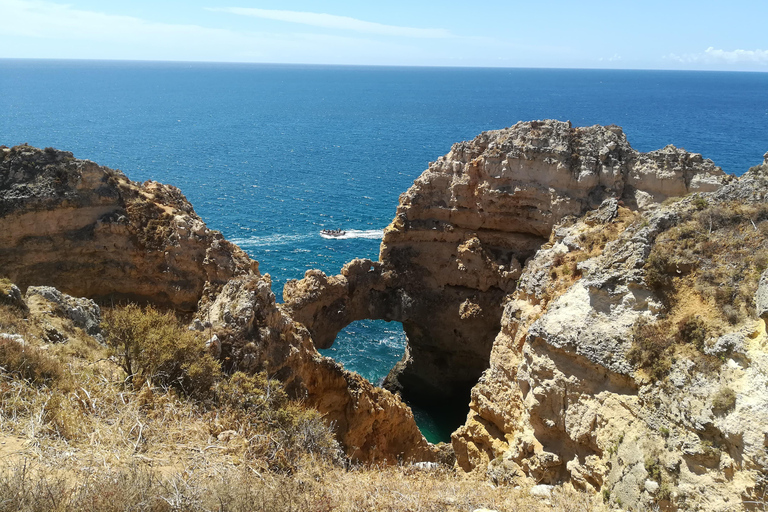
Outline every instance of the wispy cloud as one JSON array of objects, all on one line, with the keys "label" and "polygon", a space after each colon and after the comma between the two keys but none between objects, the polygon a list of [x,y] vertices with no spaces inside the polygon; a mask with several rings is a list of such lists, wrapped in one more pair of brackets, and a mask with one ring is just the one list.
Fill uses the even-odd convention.
[{"label": "wispy cloud", "polygon": [[227,30],[207,28],[195,25],[158,23],[133,17],[76,9],[70,5],[38,0],[0,0],[0,10],[3,14],[3,22],[0,26],[0,34],[16,35],[48,39],[64,38],[69,39],[123,41],[128,40],[144,40],[148,37],[178,38],[207,37],[239,37],[236,33]]},{"label": "wispy cloud", "polygon": [[415,64],[425,57],[400,39],[383,41],[351,34],[327,34],[291,32],[278,33],[243,31],[189,24],[163,23],[145,19],[77,8],[71,5],[43,0],[0,0],[0,57],[163,60],[346,64],[376,63],[391,64],[403,63],[401,56],[406,55],[413,58]]},{"label": "wispy cloud", "polygon": [[423,38],[444,38],[451,37],[451,33],[443,29],[418,28],[389,25],[366,21],[350,17],[320,13],[282,10],[272,10],[252,8],[224,7],[226,8],[206,8],[210,11],[224,12],[238,15],[293,23],[323,28],[345,30],[368,34],[400,37]]},{"label": "wispy cloud", "polygon": [[704,52],[678,55],[673,53],[666,56],[667,59],[687,64],[712,64],[716,63],[737,64],[749,64],[768,65],[768,50],[748,50],[738,49],[730,51],[709,47]]},{"label": "wispy cloud", "polygon": [[621,56],[615,53],[613,56],[605,58],[601,56],[598,60],[601,62],[617,62],[622,60]]}]

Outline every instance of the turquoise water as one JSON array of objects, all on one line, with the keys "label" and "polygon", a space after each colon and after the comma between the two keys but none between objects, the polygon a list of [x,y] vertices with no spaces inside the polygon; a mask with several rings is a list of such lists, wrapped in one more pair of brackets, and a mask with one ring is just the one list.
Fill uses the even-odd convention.
[{"label": "turquoise water", "polygon": [[[574,125],[615,124],[622,126],[634,148],[647,152],[670,143],[702,154],[736,175],[759,163],[768,148],[768,73],[426,68],[347,67],[117,62],[0,60],[0,144],[13,145],[25,142],[41,147],[53,146],[123,171],[134,180],[154,179],[179,186],[211,228],[218,229],[259,261],[262,272],[271,274],[279,298],[286,279],[299,278],[311,267],[336,274],[344,263],[356,257],[377,258],[381,231],[394,215],[398,197],[433,160],[449,151],[452,143],[523,120],[553,118],[572,121]],[[326,353],[373,382],[381,380],[402,354],[405,341],[399,324],[357,322],[344,331]],[[452,420],[420,418],[421,426],[430,439],[445,439]],[[324,227],[356,230],[352,238],[326,241],[317,234]]]}]

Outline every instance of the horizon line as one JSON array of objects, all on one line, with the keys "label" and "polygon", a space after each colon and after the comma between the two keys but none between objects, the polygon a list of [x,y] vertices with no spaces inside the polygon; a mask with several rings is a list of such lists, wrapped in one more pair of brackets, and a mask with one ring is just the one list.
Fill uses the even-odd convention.
[{"label": "horizon line", "polygon": [[581,67],[515,66],[467,65],[422,64],[418,65],[410,64],[356,64],[322,63],[261,62],[243,61],[176,60],[154,59],[115,59],[81,58],[24,57],[0,57],[0,61],[38,61],[71,62],[118,63],[173,64],[243,65],[258,66],[276,66],[289,67],[293,66],[310,67],[378,68],[402,68],[417,69],[421,68],[438,69],[453,69],[538,70],[607,71],[655,71],[678,72],[730,73],[768,73],[768,70],[739,70],[705,69],[648,68]]}]

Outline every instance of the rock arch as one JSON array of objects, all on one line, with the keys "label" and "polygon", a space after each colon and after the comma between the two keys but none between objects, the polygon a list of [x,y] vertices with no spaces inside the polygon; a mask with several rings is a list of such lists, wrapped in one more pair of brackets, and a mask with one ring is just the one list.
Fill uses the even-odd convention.
[{"label": "rock arch", "polygon": [[317,270],[309,270],[303,279],[285,284],[285,306],[293,318],[307,326],[318,349],[330,346],[339,331],[354,320],[379,319],[402,322],[408,341],[406,353],[384,382],[387,389],[400,391],[406,400],[432,402],[469,401],[469,392],[488,365],[493,342],[500,330],[504,301],[516,288],[524,263],[549,241],[553,228],[566,217],[578,217],[608,201],[614,210],[621,203],[632,209],[642,209],[687,192],[716,190],[723,181],[724,173],[710,161],[672,146],[649,153],[640,153],[631,148],[622,130],[617,126],[573,128],[569,122],[549,121],[522,122],[510,128],[481,134],[472,141],[455,143],[450,153],[432,163],[400,199],[395,218],[385,231],[378,262],[357,259],[346,265],[338,276],[328,276]]}]

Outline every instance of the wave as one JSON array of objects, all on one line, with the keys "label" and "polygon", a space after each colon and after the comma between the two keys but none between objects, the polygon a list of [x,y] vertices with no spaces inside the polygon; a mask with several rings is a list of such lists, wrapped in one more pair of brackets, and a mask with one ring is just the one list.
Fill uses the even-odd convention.
[{"label": "wave", "polygon": [[328,235],[320,233],[321,238],[332,239],[381,239],[383,236],[383,230],[356,230],[352,229],[350,230],[346,230],[343,235],[336,236]]},{"label": "wave", "polygon": [[309,235],[303,234],[293,234],[289,235],[283,234],[275,234],[271,235],[242,238],[232,238],[228,240],[236,244],[241,247],[259,247],[285,244],[290,243],[300,242],[309,238]]},{"label": "wave", "polygon": [[[236,244],[242,248],[246,248],[265,247],[278,245],[291,244],[301,245],[301,243],[318,235],[314,233],[309,234],[275,234],[263,236],[245,237],[237,237],[229,239],[229,241]],[[344,235],[338,236],[331,236],[318,233],[320,237],[327,239],[381,239],[383,236],[383,230],[359,230],[351,229],[346,231]]]}]

